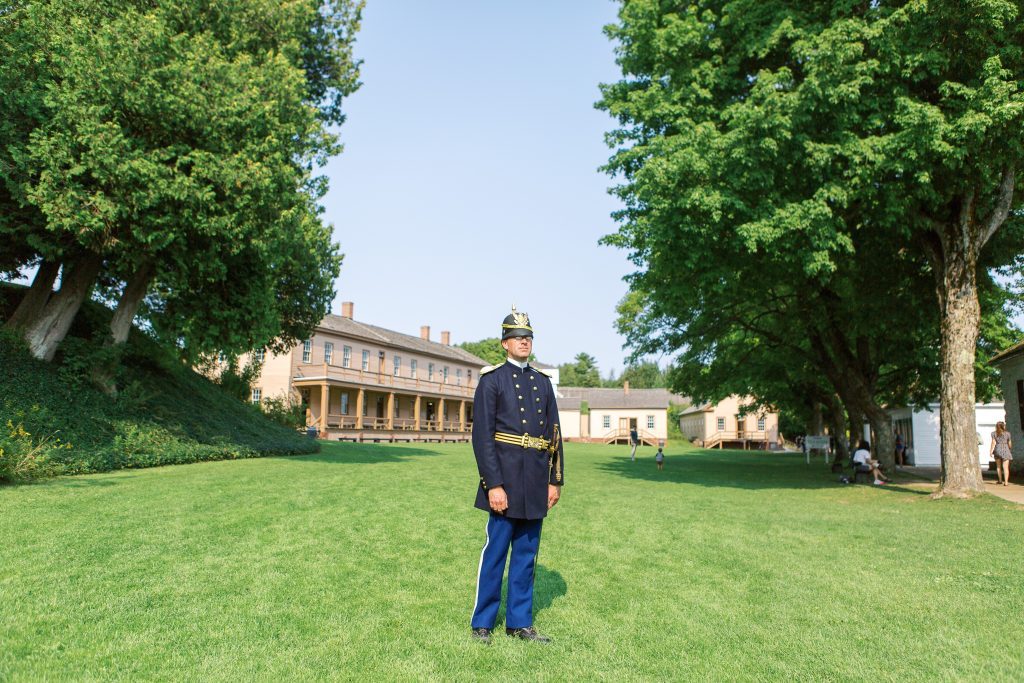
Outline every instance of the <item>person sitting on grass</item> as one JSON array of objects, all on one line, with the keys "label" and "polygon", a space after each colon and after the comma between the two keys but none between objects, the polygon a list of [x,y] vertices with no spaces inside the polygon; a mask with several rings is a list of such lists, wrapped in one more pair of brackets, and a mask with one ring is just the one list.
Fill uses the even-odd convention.
[{"label": "person sitting on grass", "polygon": [[852,459],[856,466],[872,473],[874,477],[874,485],[882,485],[890,481],[882,474],[879,462],[871,457],[870,452],[870,444],[862,439],[859,443],[858,448],[854,453]]}]

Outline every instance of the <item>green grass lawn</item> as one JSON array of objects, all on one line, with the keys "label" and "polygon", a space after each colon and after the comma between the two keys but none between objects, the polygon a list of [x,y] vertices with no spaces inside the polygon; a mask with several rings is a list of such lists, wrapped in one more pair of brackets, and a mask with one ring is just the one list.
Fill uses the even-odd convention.
[{"label": "green grass lawn", "polygon": [[665,472],[657,472],[650,447],[632,464],[626,447],[568,445],[564,497],[544,526],[536,585],[536,626],[555,640],[548,647],[500,638],[489,648],[469,639],[469,619],[486,515],[471,507],[477,475],[468,445],[326,445],[319,455],[208,463],[65,478],[0,491],[0,680],[612,680],[1019,680],[1024,670],[1024,579],[1024,509],[989,496],[973,501],[931,501],[922,487],[839,486],[820,463],[807,467],[799,456],[669,450]]}]

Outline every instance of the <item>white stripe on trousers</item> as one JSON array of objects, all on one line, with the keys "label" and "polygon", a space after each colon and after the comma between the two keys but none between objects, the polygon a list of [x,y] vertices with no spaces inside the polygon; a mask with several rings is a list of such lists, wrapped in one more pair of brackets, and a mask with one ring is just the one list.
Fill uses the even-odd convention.
[{"label": "white stripe on trousers", "polygon": [[479,601],[480,583],[480,578],[482,570],[482,565],[485,553],[489,544],[489,523],[491,519],[489,514],[485,526],[485,543],[481,552],[480,561],[478,567],[477,581],[476,594],[473,609],[471,615],[471,619],[475,615]]}]

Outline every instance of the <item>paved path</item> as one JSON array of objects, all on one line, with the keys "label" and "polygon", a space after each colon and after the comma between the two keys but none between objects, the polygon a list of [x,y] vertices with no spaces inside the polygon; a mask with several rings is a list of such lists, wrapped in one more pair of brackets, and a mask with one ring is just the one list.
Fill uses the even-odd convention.
[{"label": "paved path", "polygon": [[[984,472],[984,484],[987,492],[996,496],[1017,504],[1024,505],[1024,486],[1013,482],[1004,487],[996,482],[994,472]],[[939,468],[913,467],[907,467],[896,469],[896,473],[903,473],[935,483],[939,480],[940,472]]]}]

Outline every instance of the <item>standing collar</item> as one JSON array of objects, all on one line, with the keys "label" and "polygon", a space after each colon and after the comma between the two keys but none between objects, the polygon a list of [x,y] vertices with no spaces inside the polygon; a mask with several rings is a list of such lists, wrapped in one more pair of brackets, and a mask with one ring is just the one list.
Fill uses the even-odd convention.
[{"label": "standing collar", "polygon": [[524,370],[528,367],[529,362],[522,362],[517,361],[510,357],[507,357],[506,360],[509,363]]}]

